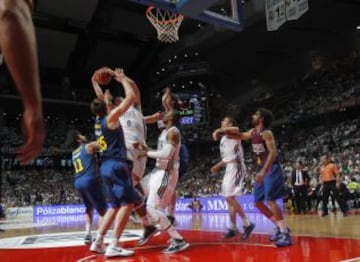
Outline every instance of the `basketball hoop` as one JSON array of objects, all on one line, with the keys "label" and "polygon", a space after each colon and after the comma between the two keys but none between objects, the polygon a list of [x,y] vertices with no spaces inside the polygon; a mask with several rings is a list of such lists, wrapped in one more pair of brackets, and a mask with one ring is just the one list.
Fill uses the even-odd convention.
[{"label": "basketball hoop", "polygon": [[172,43],[178,41],[179,39],[178,31],[184,17],[180,14],[174,13],[157,8],[153,6],[149,6],[146,11],[146,15],[148,19],[155,28],[156,29],[159,41],[167,43]]}]

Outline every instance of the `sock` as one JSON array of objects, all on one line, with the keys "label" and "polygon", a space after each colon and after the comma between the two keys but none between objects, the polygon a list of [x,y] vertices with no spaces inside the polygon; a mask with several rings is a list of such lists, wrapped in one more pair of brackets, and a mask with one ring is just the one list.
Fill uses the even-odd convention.
[{"label": "sock", "polygon": [[183,240],[183,238],[177,231],[173,226],[170,226],[167,230],[168,234],[170,235],[172,239],[179,240]]},{"label": "sock", "polygon": [[287,228],[285,224],[284,220],[280,220],[276,222],[278,223],[277,224],[279,228],[281,233],[287,233]]},{"label": "sock", "polygon": [[97,233],[97,236],[95,241],[98,243],[102,243],[104,239],[104,236],[99,233]]},{"label": "sock", "polygon": [[91,224],[87,223],[86,224],[85,233],[86,235],[90,235],[91,233]]},{"label": "sock", "polygon": [[242,217],[242,220],[245,227],[246,227],[250,226],[250,222],[247,217]]},{"label": "sock", "polygon": [[117,238],[113,238],[110,243],[110,246],[113,247],[117,247],[118,243],[119,242]]}]

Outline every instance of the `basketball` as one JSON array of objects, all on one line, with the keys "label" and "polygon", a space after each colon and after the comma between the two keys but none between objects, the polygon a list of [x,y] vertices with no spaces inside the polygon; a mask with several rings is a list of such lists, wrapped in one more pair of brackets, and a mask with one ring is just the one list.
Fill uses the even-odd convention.
[{"label": "basketball", "polygon": [[100,71],[96,72],[95,76],[95,80],[98,84],[103,85],[108,85],[112,79],[112,75],[107,72],[104,70],[98,70]]}]

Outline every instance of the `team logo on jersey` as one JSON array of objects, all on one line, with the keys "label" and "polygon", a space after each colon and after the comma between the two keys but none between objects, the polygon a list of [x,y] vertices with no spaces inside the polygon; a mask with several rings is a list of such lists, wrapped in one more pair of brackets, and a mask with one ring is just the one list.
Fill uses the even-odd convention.
[{"label": "team logo on jersey", "polygon": [[261,143],[257,144],[252,144],[253,152],[258,155],[258,154],[263,153],[267,152],[266,151],[264,145]]}]

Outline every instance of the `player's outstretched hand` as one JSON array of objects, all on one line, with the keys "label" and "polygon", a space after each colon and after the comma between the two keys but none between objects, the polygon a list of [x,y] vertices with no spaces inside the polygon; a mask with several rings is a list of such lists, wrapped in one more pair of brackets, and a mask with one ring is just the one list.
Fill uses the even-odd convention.
[{"label": "player's outstretched hand", "polygon": [[22,124],[22,129],[24,137],[24,144],[19,148],[18,152],[18,157],[21,164],[26,164],[30,162],[38,156],[42,149],[46,134],[43,119],[42,113],[39,111],[25,111],[23,115]]},{"label": "player's outstretched hand", "polygon": [[150,148],[146,145],[142,143],[136,142],[137,143],[133,143],[133,147],[138,150],[144,151],[148,151],[149,149]]},{"label": "player's outstretched hand", "polygon": [[158,121],[162,121],[164,117],[165,113],[164,115],[164,112],[158,112],[154,114],[157,120]]},{"label": "player's outstretched hand", "polygon": [[123,80],[127,78],[127,77],[124,72],[124,70],[120,68],[116,68],[114,72],[114,79],[119,82],[121,83]]},{"label": "player's outstretched hand", "polygon": [[213,139],[214,141],[218,141],[221,133],[220,130],[221,129],[216,129],[212,134]]}]

